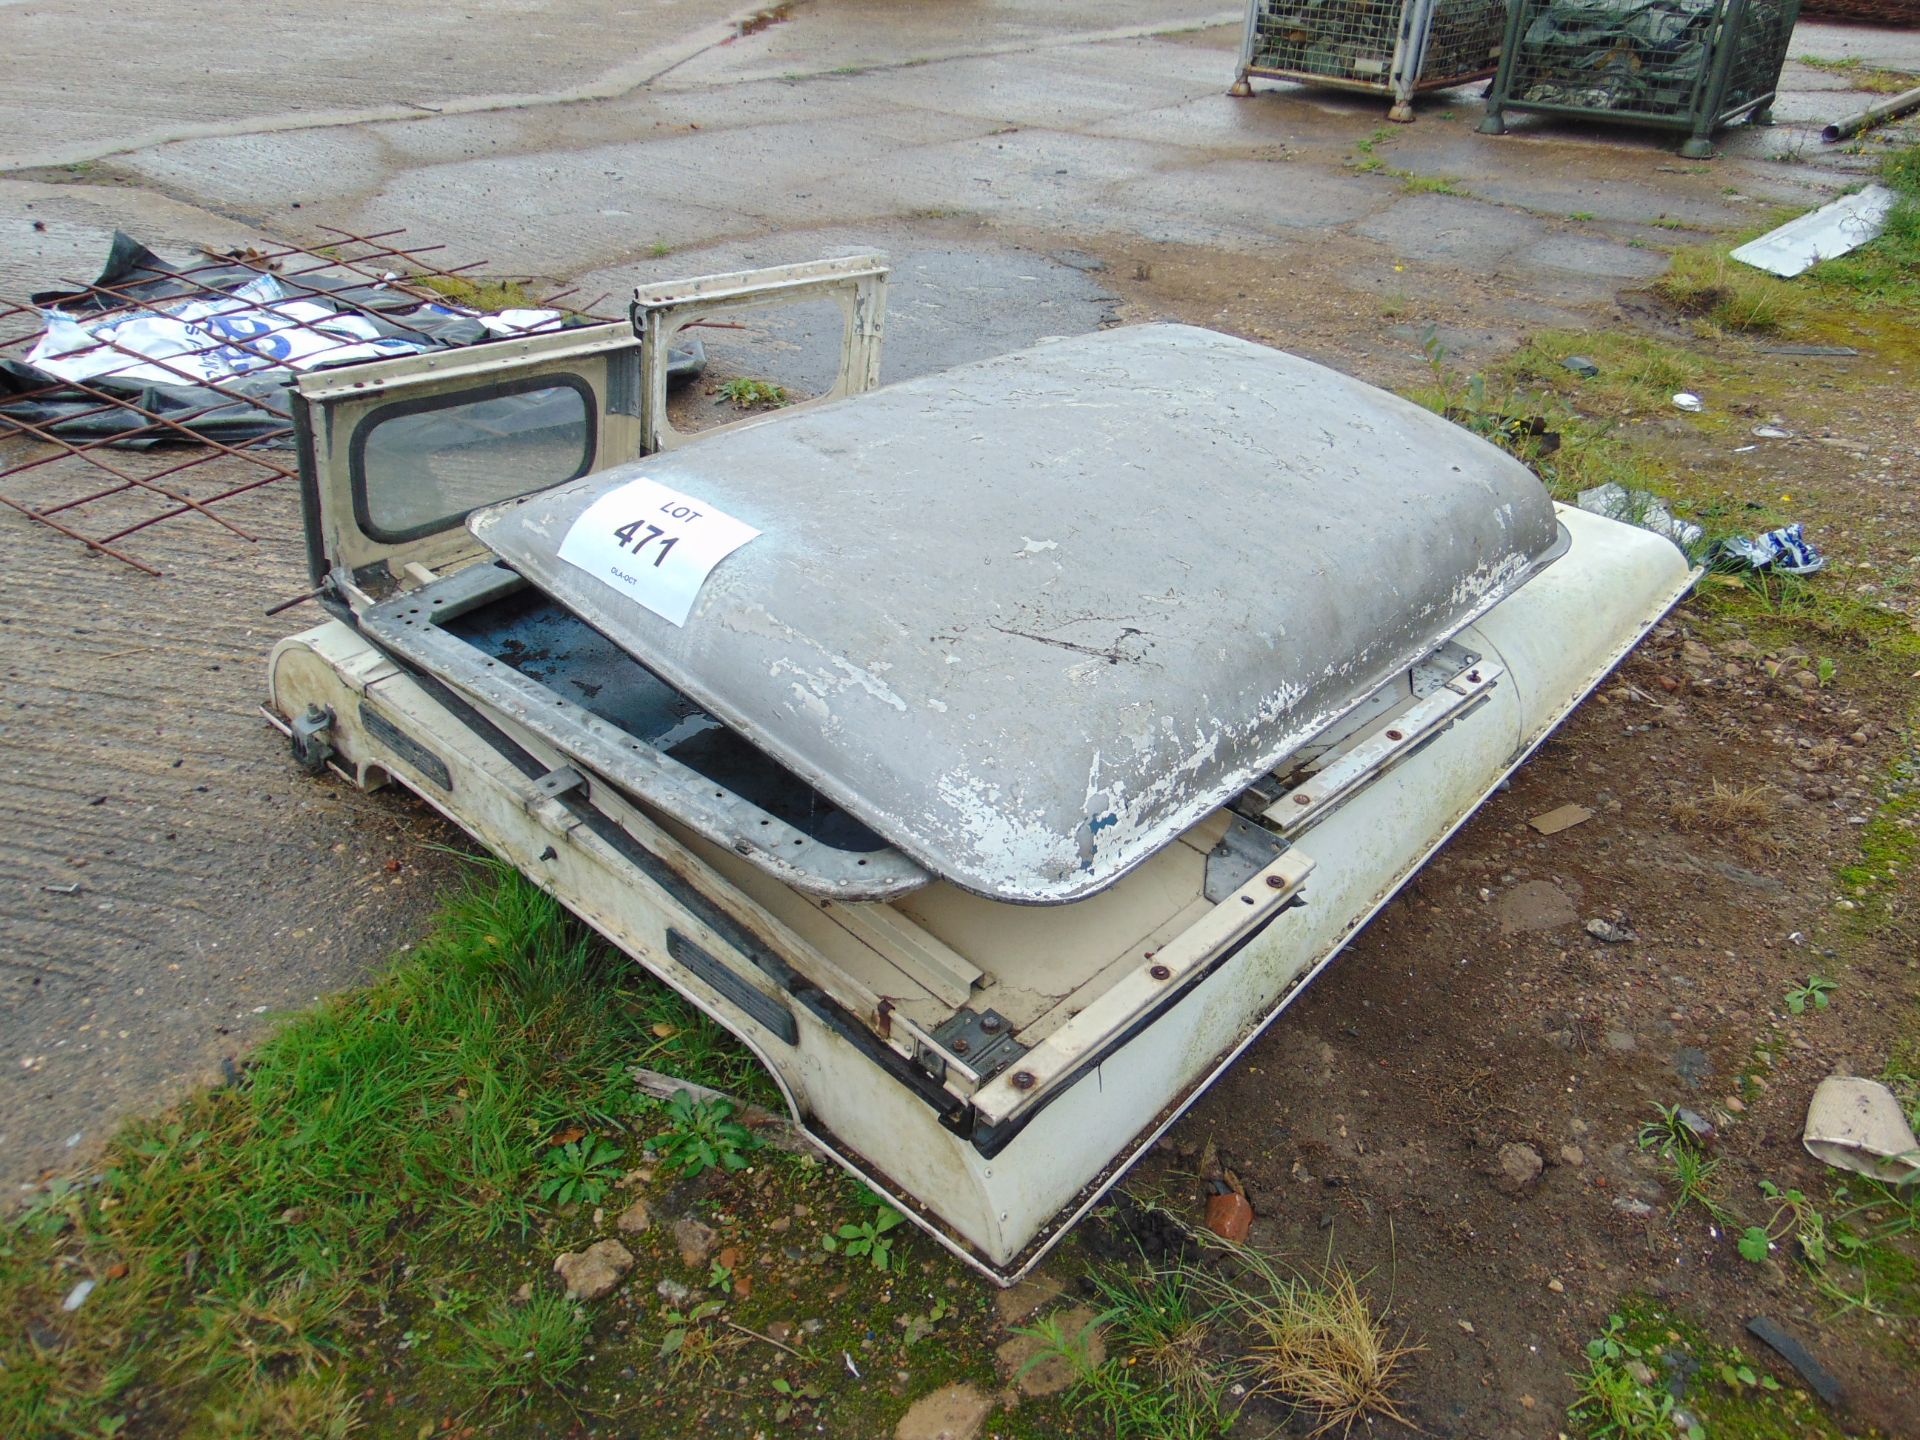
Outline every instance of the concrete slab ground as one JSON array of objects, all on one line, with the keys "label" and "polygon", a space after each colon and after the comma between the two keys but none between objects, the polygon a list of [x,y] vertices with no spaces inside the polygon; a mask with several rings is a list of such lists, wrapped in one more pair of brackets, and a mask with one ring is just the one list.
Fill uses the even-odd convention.
[{"label": "concrete slab ground", "polygon": [[[1416,125],[1388,127],[1378,100],[1266,85],[1253,100],[1228,99],[1238,12],[1216,0],[981,0],[967,4],[811,0],[752,33],[727,0],[486,0],[451,11],[289,1],[270,17],[212,0],[156,8],[57,0],[0,2],[0,295],[90,275],[116,226],[168,251],[398,226],[449,255],[618,297],[635,282],[882,245],[897,262],[885,374],[897,378],[1121,319],[1163,316],[1226,327],[1387,382],[1417,372],[1427,324],[1473,355],[1497,352],[1530,328],[1601,323],[1621,291],[1660,272],[1666,246],[1817,202],[1870,167],[1880,142],[1823,152],[1814,130],[1862,98],[1837,74],[1790,62],[1776,128],[1729,132],[1715,162],[1680,162],[1659,134],[1520,119],[1504,140],[1477,136],[1473,88],[1430,96]],[[113,1122],[238,1057],[272,1012],[357,981],[416,930],[458,865],[427,842],[455,839],[402,798],[357,796],[298,776],[255,714],[267,646],[311,617],[261,611],[304,587],[292,492],[269,486],[242,507],[255,546],[192,525],[153,532],[163,579],[141,577],[0,510],[0,742],[9,754],[0,800],[10,842],[0,853],[0,1180],[18,1183],[68,1161]],[[805,320],[710,341],[717,366],[803,384],[818,325]],[[1920,68],[1915,36],[1807,23],[1794,53]]]}]

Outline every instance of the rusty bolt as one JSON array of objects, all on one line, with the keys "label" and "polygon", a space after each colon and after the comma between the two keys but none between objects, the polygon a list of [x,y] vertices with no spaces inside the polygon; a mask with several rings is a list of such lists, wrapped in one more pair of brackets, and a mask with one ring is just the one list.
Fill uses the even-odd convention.
[{"label": "rusty bolt", "polygon": [[952,1043],[951,1048],[955,1054],[964,1055],[970,1052],[971,1046],[965,1038],[956,1038]]},{"label": "rusty bolt", "polygon": [[1304,806],[1312,804],[1312,797],[1304,793],[1296,793],[1293,798],[1295,804]]},{"label": "rusty bolt", "polygon": [[1404,733],[1396,729],[1390,729],[1385,732],[1386,738],[1393,741],[1399,741],[1404,739]]},{"label": "rusty bolt", "polygon": [[1268,888],[1276,889],[1280,889],[1284,887],[1285,881],[1280,875],[1268,875],[1265,882]]},{"label": "rusty bolt", "polygon": [[1163,981],[1169,979],[1172,973],[1170,967],[1163,964],[1154,964],[1149,969],[1149,974],[1153,979]]},{"label": "rusty bolt", "polygon": [[980,1027],[985,1034],[995,1034],[999,1032],[1002,1023],[998,1016],[989,1015],[982,1018]]},{"label": "rusty bolt", "polygon": [[1018,1090],[1024,1091],[1029,1090],[1036,1084],[1036,1078],[1031,1071],[1022,1070],[1015,1073],[1011,1078],[1012,1085]]}]

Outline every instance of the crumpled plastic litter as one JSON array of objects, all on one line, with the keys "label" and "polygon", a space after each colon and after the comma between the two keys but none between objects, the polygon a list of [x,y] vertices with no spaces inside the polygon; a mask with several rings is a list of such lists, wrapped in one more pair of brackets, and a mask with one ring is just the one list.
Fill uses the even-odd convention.
[{"label": "crumpled plastic litter", "polygon": [[1580,491],[1576,498],[1577,508],[1644,528],[1665,536],[1683,549],[1690,549],[1704,538],[1704,531],[1700,525],[1676,519],[1661,498],[1646,490],[1628,490],[1616,482]]},{"label": "crumpled plastic litter", "polygon": [[[116,231],[100,277],[86,289],[42,291],[30,297],[46,318],[47,330],[28,357],[0,357],[0,437],[24,426],[65,438],[145,448],[190,432],[220,443],[290,445],[288,391],[304,369],[469,345],[566,326],[559,311],[522,309],[487,315],[445,302],[428,302],[394,285],[395,274],[372,283],[363,275],[312,271],[276,276],[248,252],[184,267],[168,265],[134,238]],[[701,342],[682,336],[669,354],[669,384],[683,384],[705,368]]]},{"label": "crumpled plastic litter", "polygon": [[1802,1136],[1805,1149],[1823,1163],[1893,1183],[1920,1184],[1920,1147],[1896,1097],[1884,1084],[1864,1078],[1836,1075],[1824,1079],[1812,1095]]},{"label": "crumpled plastic litter", "polygon": [[1798,575],[1817,573],[1825,567],[1826,559],[1805,536],[1802,525],[1797,522],[1750,538],[1735,538],[1717,541],[1708,561],[1716,569],[1748,569]]},{"label": "crumpled plastic litter", "polygon": [[[263,275],[220,298],[183,300],[151,310],[140,308],[77,317],[56,309],[43,312],[47,328],[26,359],[29,366],[71,384],[105,378],[153,384],[214,383],[236,376],[284,368],[299,370],[414,354],[436,347],[430,339],[393,335],[368,317],[290,295],[274,276]],[[442,306],[424,306],[401,319],[469,313]],[[560,323],[558,311],[508,313],[533,315],[537,326]],[[492,333],[506,333],[487,322],[506,318],[473,316]]]}]

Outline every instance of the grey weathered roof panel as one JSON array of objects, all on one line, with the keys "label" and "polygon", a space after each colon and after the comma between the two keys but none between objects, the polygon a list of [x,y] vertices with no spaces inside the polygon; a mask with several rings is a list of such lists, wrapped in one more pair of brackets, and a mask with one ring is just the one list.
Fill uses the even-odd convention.
[{"label": "grey weathered roof panel", "polygon": [[[1201,329],[1153,324],[1057,342],[735,430],[476,514],[473,531],[516,569],[908,854],[967,889],[1016,902],[1063,902],[1099,889],[1239,791],[1361,696],[1508,593],[1554,544],[1557,521],[1539,481],[1510,456],[1408,402],[1296,357]],[[702,499],[763,532],[716,566],[680,628],[557,557],[566,529],[599,495],[641,475]]]}]

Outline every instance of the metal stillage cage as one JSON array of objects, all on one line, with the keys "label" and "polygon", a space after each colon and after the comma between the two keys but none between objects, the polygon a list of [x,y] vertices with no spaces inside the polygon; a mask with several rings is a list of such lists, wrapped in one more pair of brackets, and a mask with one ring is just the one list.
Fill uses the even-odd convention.
[{"label": "metal stillage cage", "polygon": [[1688,131],[1680,153],[1693,159],[1712,156],[1712,133],[1745,115],[1757,124],[1770,123],[1770,109],[1799,9],[1799,0],[1512,0],[1500,65],[1480,132],[1505,133],[1504,111],[1535,112],[1649,125]]},{"label": "metal stillage cage", "polygon": [[1250,77],[1280,79],[1391,96],[1390,119],[1412,121],[1412,99],[1416,93],[1475,81],[1494,74],[1507,15],[1504,0],[1250,0],[1233,95],[1251,95]]}]

